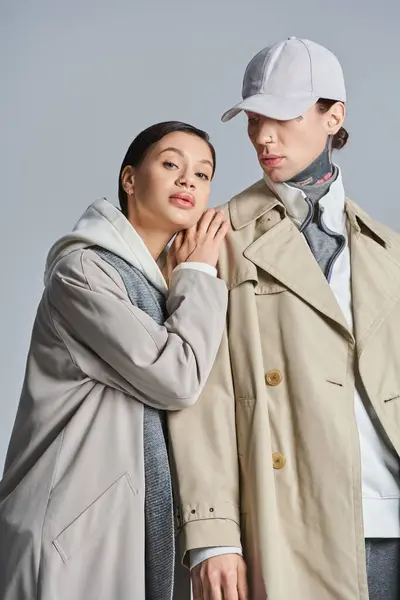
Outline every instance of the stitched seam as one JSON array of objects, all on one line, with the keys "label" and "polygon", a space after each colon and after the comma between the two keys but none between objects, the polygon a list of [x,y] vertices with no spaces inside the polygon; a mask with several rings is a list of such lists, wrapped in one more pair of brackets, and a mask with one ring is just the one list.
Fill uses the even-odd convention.
[{"label": "stitched seam", "polygon": [[[129,300],[129,304],[127,303],[121,302],[121,305],[128,310],[131,314],[146,332],[150,338],[153,342],[159,353],[162,349],[157,343],[152,334],[147,328],[134,311],[133,306]],[[82,252],[80,258],[81,266],[85,280],[89,290],[96,294],[101,294],[98,291],[90,286],[83,266],[83,256],[84,252]],[[64,283],[62,279],[56,274],[54,274],[54,278],[58,281],[61,286],[64,287]],[[191,282],[193,282],[198,273],[198,272],[192,269],[193,273],[191,275]],[[185,397],[179,396],[179,400],[187,400],[193,397],[190,395]],[[169,394],[166,394],[162,397],[170,398]],[[177,324],[178,326],[182,318],[182,315]],[[191,360],[194,361],[194,355],[192,354]],[[124,289],[126,296],[127,294],[126,289],[124,285]],[[80,370],[87,375],[81,368]]]},{"label": "stitched seam", "polygon": [[363,339],[357,344],[358,348],[358,357],[360,357],[363,351],[367,339],[380,325],[386,318],[389,313],[393,310],[397,303],[395,303],[392,307],[391,304],[396,297],[390,295],[387,300],[385,310],[381,313],[380,318],[377,318],[370,326],[365,333]]},{"label": "stitched seam", "polygon": [[85,546],[99,533],[100,533],[119,511],[123,507],[119,506],[115,510],[104,519],[96,528],[94,532],[83,540],[78,546],[74,547],[73,551],[67,556],[60,546],[60,544],[57,539],[53,541],[53,544],[56,548],[60,555],[62,559],[65,563],[72,559],[74,555],[78,552]]},{"label": "stitched seam", "polygon": [[[188,269],[189,271],[193,271],[190,273],[191,277],[191,278],[189,282],[193,284],[195,279],[197,278],[199,271],[197,271],[193,269],[192,270]],[[182,314],[177,322],[177,327],[181,322],[182,318]]]},{"label": "stitched seam", "polygon": [[[198,275],[199,271],[193,270],[193,268],[191,274],[190,272],[191,278],[192,279],[188,282],[193,284],[195,279]],[[191,363],[196,361],[195,356],[195,355],[192,349],[191,356]],[[188,399],[192,397],[193,396],[189,395],[182,398],[180,399],[184,400]],[[178,327],[182,319],[182,314],[181,316],[177,322],[177,325]]]},{"label": "stitched seam", "polygon": [[[157,350],[161,351],[162,349],[157,343],[152,334],[142,322],[138,316],[134,311],[132,307],[135,306],[138,310],[142,310],[135,305],[133,305],[129,298],[129,296],[124,282],[121,276],[118,272],[116,268],[103,258],[100,258],[115,271],[116,271],[121,279],[123,287],[121,290],[123,290],[127,298],[128,302],[125,306],[132,314],[142,326],[149,335],[153,341],[157,349]],[[81,264],[83,273],[89,289],[95,293],[100,293],[95,289],[91,286],[86,275],[83,264],[83,252],[81,258]],[[157,301],[155,296],[153,295],[153,299]],[[151,288],[150,291],[153,294],[153,290]]]},{"label": "stitched seam", "polygon": [[[158,345],[152,334],[143,323],[135,312],[133,311],[131,302],[129,306],[127,303],[121,302],[121,303],[132,315],[147,333],[152,340],[158,351],[162,350]],[[88,287],[91,291],[96,294],[101,294],[89,284],[83,265],[83,251],[80,258],[82,270],[86,282]],[[54,276],[63,287],[64,285],[62,279],[56,274]],[[124,292],[126,293],[126,288]]]},{"label": "stitched seam", "polygon": [[306,49],[309,58],[310,70],[310,80],[311,86],[310,93],[312,94],[314,91],[313,72],[312,71],[312,62],[310,52],[308,46],[301,40],[299,40],[303,45]]},{"label": "stitched seam", "polygon": [[53,544],[56,548],[64,562],[67,562],[72,559],[74,555],[78,552],[85,546],[99,533],[100,533],[119,511],[123,507],[119,506],[104,519],[96,528],[94,532],[83,540],[78,546],[74,547],[73,551],[67,556],[60,546],[60,544],[57,539],[53,541]]},{"label": "stitched seam", "polygon": [[210,517],[208,518],[203,518],[193,519],[188,521],[184,521],[181,527],[181,531],[187,525],[191,524],[192,523],[197,523],[205,521],[215,521],[219,520],[224,521],[229,521],[240,527],[240,522],[230,517]]},{"label": "stitched seam", "polygon": [[77,364],[69,348],[60,331],[57,323],[51,311],[56,310],[51,301],[49,301],[50,305],[50,315],[53,326],[57,335],[62,343],[75,367],[78,368],[83,374],[83,372]]},{"label": "stitched seam", "polygon": [[229,286],[228,284],[228,290],[230,291],[242,284],[246,282],[253,282],[258,283],[258,279],[254,277],[246,277],[246,272],[244,271],[242,275],[242,273],[238,273],[236,277],[231,279],[230,284]]},{"label": "stitched seam", "polygon": [[[234,508],[239,508],[239,505],[231,502],[228,500],[224,500],[222,501],[220,500],[216,503],[219,504],[225,504],[230,506]],[[184,507],[188,508],[188,509],[194,505],[193,501],[192,503],[182,503],[181,505],[182,509]],[[207,504],[208,506],[208,501]]]},{"label": "stitched seam", "polygon": [[[60,443],[57,454],[54,467],[51,484],[48,495],[46,503],[46,507],[44,513],[41,528],[41,547],[43,542],[43,535],[44,525],[46,518],[50,499],[54,486],[57,468],[62,447],[64,438],[65,428],[62,431],[61,436]],[[39,563],[38,570],[38,577],[36,587],[36,594],[39,598],[39,585],[41,584],[41,580],[40,576],[42,563],[42,550],[41,550]]]},{"label": "stitched seam", "polygon": [[253,397],[239,396],[237,396],[234,402],[238,402],[240,404],[245,408],[253,408],[257,400]]},{"label": "stitched seam", "polygon": [[[199,270],[195,270],[195,277],[201,279],[203,276],[208,278],[212,277],[212,285],[215,284],[215,288],[224,286],[224,290],[228,290],[228,287],[225,281],[221,277],[215,276],[217,277],[211,276],[209,274]],[[211,295],[206,298],[218,313],[221,309],[221,302],[214,301],[216,299],[210,297]],[[224,299],[223,306],[225,302]]]},{"label": "stitched seam", "polygon": [[95,505],[97,501],[103,497],[115,486],[125,479],[133,495],[136,496],[138,492],[133,488],[131,480],[128,474],[124,474],[113,483],[90,504],[85,508],[83,512],[74,519],[57,537],[53,542],[63,561],[63,562],[67,562],[96,535],[111,521],[121,508],[122,501],[114,511],[109,514],[98,526],[92,534],[82,540],[81,544],[75,547],[71,554],[67,555],[60,546],[59,537],[82,516]]}]

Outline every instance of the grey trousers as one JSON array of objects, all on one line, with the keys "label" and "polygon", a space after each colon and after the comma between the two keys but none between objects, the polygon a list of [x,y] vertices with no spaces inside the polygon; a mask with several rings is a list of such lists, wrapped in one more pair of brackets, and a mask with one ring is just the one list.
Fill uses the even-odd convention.
[{"label": "grey trousers", "polygon": [[366,539],[366,564],[367,568],[368,584],[370,600],[400,600],[400,539]]}]

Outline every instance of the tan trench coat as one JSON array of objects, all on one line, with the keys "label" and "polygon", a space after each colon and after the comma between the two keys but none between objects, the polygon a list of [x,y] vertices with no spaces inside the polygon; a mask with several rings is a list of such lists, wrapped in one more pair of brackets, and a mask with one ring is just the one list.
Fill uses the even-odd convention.
[{"label": "tan trench coat", "polygon": [[[124,284],[117,271],[90,249],[75,250],[58,262],[41,300],[33,331],[24,386],[6,462],[4,477],[0,484],[0,599],[8,600],[145,600],[143,409],[143,403],[161,409],[179,410],[194,403],[208,376],[220,342],[225,320],[227,296],[226,285],[220,280],[195,270],[182,270],[173,277],[167,304],[170,316],[163,327],[131,304]],[[187,598],[189,584],[187,576],[174,596],[180,600]]]},{"label": "tan trench coat", "polygon": [[218,267],[230,290],[227,328],[212,374],[198,403],[184,412],[170,416],[169,423],[180,490],[180,525],[184,550],[215,545],[235,546],[242,542],[249,571],[250,600],[281,600],[364,600],[368,598],[364,550],[359,442],[354,410],[354,365],[359,369],[361,380],[383,426],[398,453],[400,449],[400,237],[373,220],[349,200],[346,204],[351,256],[355,331],[354,338],[327,282],[300,232],[286,215],[284,207],[261,181],[230,201],[228,209],[233,229],[227,240]]}]

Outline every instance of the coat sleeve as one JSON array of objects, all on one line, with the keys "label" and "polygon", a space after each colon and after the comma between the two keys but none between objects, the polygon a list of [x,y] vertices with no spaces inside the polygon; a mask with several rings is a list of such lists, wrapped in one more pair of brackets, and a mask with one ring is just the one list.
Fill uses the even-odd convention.
[{"label": "coat sleeve", "polygon": [[241,547],[239,508],[239,474],[235,419],[235,401],[227,335],[225,330],[212,371],[205,387],[197,403],[185,411],[168,414],[168,421],[171,449],[171,454],[176,482],[177,518],[184,564],[189,565],[189,551],[198,548],[207,548],[221,546]]},{"label": "coat sleeve", "polygon": [[[90,250],[82,250],[61,260],[52,276],[49,286],[49,298],[54,314],[54,319],[61,321],[75,343],[68,347],[73,360],[85,373],[94,378],[92,373],[86,373],[91,362],[101,363],[103,368],[99,378],[102,383],[122,386],[124,391],[145,403],[156,408],[172,410],[187,407],[195,402],[207,379],[219,346],[225,322],[227,298],[226,284],[221,280],[197,270],[181,270],[173,276],[167,302],[167,309],[169,316],[164,325],[159,325],[150,317],[131,303],[118,272]],[[88,349],[91,361],[87,360]]]}]

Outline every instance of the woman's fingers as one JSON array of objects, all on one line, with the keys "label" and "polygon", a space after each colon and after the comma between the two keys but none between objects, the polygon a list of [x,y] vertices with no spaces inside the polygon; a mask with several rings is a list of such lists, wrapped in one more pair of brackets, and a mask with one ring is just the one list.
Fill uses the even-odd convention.
[{"label": "woman's fingers", "polygon": [[230,224],[229,221],[225,220],[220,224],[220,226],[218,230],[215,235],[215,242],[220,243],[222,242],[228,232],[230,228]]},{"label": "woman's fingers", "polygon": [[208,231],[209,227],[212,222],[214,218],[216,213],[215,209],[210,208],[212,209],[208,209],[204,212],[197,225],[197,238],[200,242],[206,235]]},{"label": "woman's fingers", "polygon": [[179,231],[176,236],[171,247],[172,248],[173,248],[175,252],[178,252],[180,249],[183,243],[184,239],[184,231]]},{"label": "woman's fingers", "polygon": [[206,236],[209,237],[215,237],[224,221],[226,221],[223,211],[220,211],[216,212],[211,222],[210,222]]},{"label": "woman's fingers", "polygon": [[177,245],[180,244],[176,251],[177,260],[178,264],[182,262],[204,262],[215,266],[218,259],[221,244],[229,229],[229,223],[223,211],[216,211],[213,209],[208,209],[202,216],[200,220],[197,224],[182,232],[182,238],[177,236]]}]

